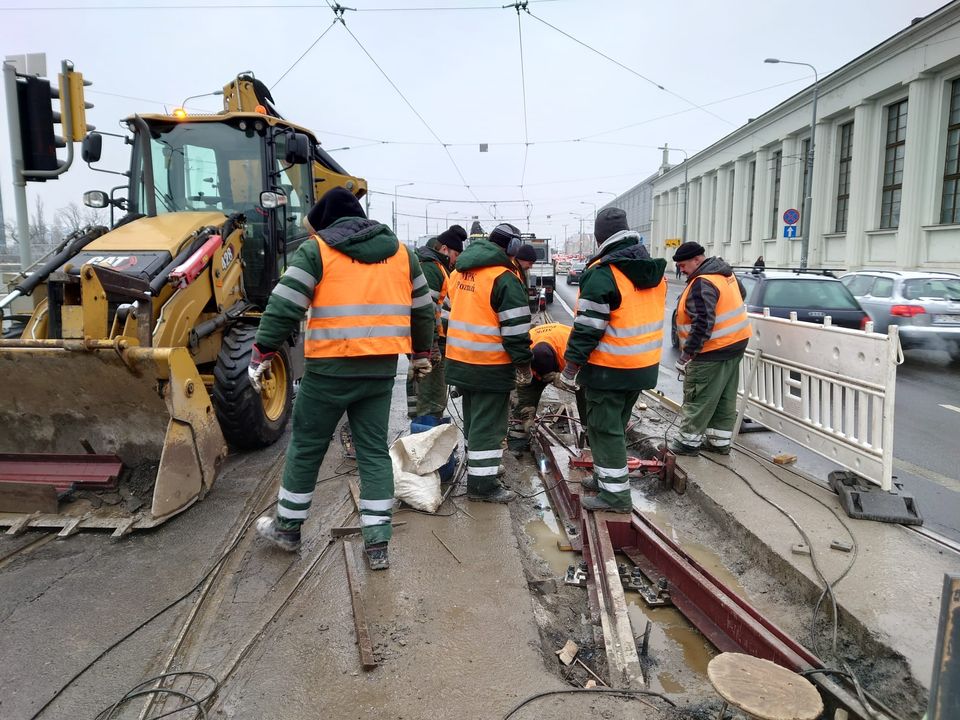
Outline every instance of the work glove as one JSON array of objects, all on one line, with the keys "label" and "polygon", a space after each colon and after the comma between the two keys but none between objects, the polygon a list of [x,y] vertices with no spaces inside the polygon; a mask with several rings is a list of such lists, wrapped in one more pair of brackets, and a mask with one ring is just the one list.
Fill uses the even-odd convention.
[{"label": "work glove", "polygon": [[430,353],[415,353],[413,357],[411,364],[413,379],[418,381],[422,379],[432,371],[433,367],[430,358]]},{"label": "work glove", "polygon": [[438,344],[434,344],[430,352],[430,361],[435,369],[442,361],[442,355]]},{"label": "work glove", "polygon": [[542,382],[549,384],[553,384],[558,376],[558,372],[547,372],[540,378]]},{"label": "work glove", "polygon": [[515,365],[515,376],[517,387],[529,386],[532,382],[533,377],[531,368],[529,364],[522,365]]},{"label": "work glove", "polygon": [[685,375],[688,366],[693,357],[682,353],[680,357],[675,364],[675,368],[678,372],[678,376],[682,376]]},{"label": "work glove", "polygon": [[553,383],[556,388],[570,392],[575,392],[579,389],[576,380],[580,368],[572,363],[568,363],[562,372],[555,379]]},{"label": "work glove", "polygon": [[255,343],[252,349],[250,363],[248,367],[248,376],[251,385],[256,392],[260,393],[262,389],[261,379],[265,372],[270,369],[272,361],[276,355],[276,351],[266,352],[261,351]]}]

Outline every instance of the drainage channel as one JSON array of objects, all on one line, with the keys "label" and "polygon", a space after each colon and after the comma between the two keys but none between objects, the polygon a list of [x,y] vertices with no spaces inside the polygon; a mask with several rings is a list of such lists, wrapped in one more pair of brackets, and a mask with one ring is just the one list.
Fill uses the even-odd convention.
[{"label": "drainage channel", "polygon": [[[810,672],[831,717],[867,718],[855,688],[818,671],[823,667],[819,659],[766,619],[762,608],[756,608],[738,578],[711,547],[686,539],[673,516],[660,507],[655,495],[685,487],[685,477],[665,477],[661,470],[660,481],[644,482],[646,493],[635,487],[633,516],[581,512],[579,505],[578,452],[560,420],[551,428],[540,424],[530,443],[540,475],[538,486],[551,500],[539,504],[539,516],[526,522],[524,529],[531,539],[531,551],[541,558],[555,578],[560,571],[571,581],[581,580],[587,587],[582,600],[590,599],[584,617],[593,621],[596,665],[612,687],[634,686],[684,696],[689,704],[702,702],[712,707],[717,697],[707,677],[707,665],[718,652],[738,652],[764,658],[795,671]],[[660,605],[656,598],[661,593],[670,600]],[[639,654],[640,673],[633,671]],[[571,565],[580,573],[565,573]],[[640,592],[624,589],[636,584]]]}]

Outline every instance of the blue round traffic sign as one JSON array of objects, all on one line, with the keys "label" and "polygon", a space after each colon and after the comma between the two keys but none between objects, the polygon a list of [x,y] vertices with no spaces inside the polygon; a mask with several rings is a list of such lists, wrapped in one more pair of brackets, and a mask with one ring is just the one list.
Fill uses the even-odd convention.
[{"label": "blue round traffic sign", "polygon": [[783,214],[783,220],[786,225],[793,225],[798,223],[800,216],[798,210],[792,208],[787,210]]}]

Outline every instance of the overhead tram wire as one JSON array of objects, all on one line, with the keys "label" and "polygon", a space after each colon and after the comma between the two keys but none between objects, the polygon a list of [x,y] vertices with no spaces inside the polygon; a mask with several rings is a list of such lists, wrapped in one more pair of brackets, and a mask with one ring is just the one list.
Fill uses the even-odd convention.
[{"label": "overhead tram wire", "polygon": [[516,7],[519,47],[519,53],[522,96],[524,139],[524,153],[520,184],[521,196],[526,198],[523,190],[528,159],[529,147],[528,119],[524,55],[522,29],[522,24],[520,14],[520,7],[518,3]]},{"label": "overhead tram wire", "polygon": [[529,9],[526,2],[522,2],[522,7],[530,17],[544,24],[587,49],[604,58],[648,83],[676,98],[696,108],[729,125],[735,124],[711,111],[704,106],[700,105],[677,93],[668,89],[650,78],[622,63],[594,47],[582,41],[543,19],[533,14]]},{"label": "overhead tram wire", "polygon": [[337,5],[334,11],[338,16],[340,22],[346,31],[392,87],[440,145],[441,145],[455,169],[463,184],[479,203],[479,199],[466,180],[459,166],[453,157],[447,144],[439,136],[416,109],[390,77],[364,46],[343,20],[341,6]]},{"label": "overhead tram wire", "polygon": [[297,59],[293,64],[284,71],[281,75],[270,87],[271,91],[293,70],[319,42],[334,26],[339,21],[336,17],[331,23],[311,44]]}]

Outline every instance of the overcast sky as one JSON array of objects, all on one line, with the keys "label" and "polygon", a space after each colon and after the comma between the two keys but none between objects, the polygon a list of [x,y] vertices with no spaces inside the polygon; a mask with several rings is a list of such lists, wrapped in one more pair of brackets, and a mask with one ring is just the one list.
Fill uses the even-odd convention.
[{"label": "overcast sky", "polygon": [[[426,209],[430,229],[477,215],[489,231],[494,213],[525,229],[529,207],[531,231],[557,238],[577,231],[582,215],[586,232],[592,229],[593,209],[653,173],[660,164],[662,143],[694,153],[808,85],[813,77],[804,67],[763,64],[771,56],[813,63],[822,77],[942,5],[942,0],[761,1],[530,0],[527,12],[499,8],[507,0],[351,0],[345,27],[336,24],[278,84],[278,80],[332,23],[333,14],[324,2],[228,2],[173,0],[165,7],[156,0],[0,0],[0,45],[3,55],[45,51],[49,76],[58,73],[60,59],[69,58],[89,81],[87,121],[102,130],[119,131],[118,120],[134,112],[169,112],[188,96],[218,90],[239,72],[250,71],[272,88],[277,108],[287,118],[313,130],[327,150],[351,173],[367,178],[371,191],[371,216],[389,223],[395,185],[415,183],[399,189],[399,234],[402,240],[424,234]],[[107,189],[119,179],[95,173],[79,162],[59,181],[28,184],[29,203],[39,193],[51,214],[89,189]],[[14,221],[6,114],[3,108],[0,163],[5,218]],[[105,166],[125,171],[120,141],[105,138]],[[213,112],[221,108],[218,96],[188,102],[188,109]],[[361,44],[407,98],[408,106],[361,48]],[[577,42],[587,44],[630,69],[620,67]],[[526,76],[526,121],[521,77]]]}]

